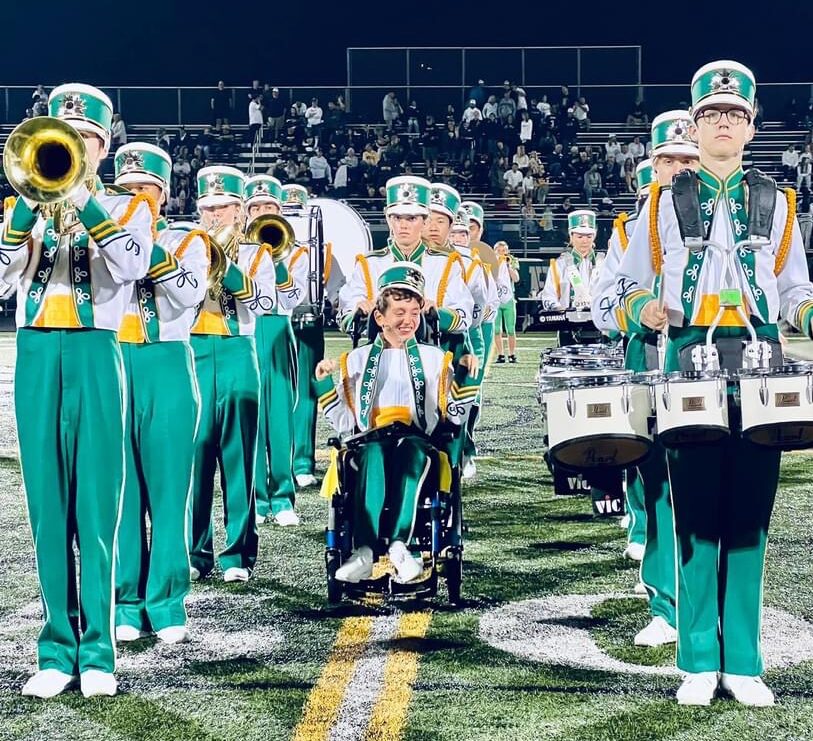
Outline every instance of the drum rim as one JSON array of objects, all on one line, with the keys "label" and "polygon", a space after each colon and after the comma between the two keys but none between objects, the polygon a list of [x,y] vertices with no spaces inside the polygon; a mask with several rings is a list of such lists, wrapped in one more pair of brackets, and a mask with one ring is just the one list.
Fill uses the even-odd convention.
[{"label": "drum rim", "polygon": [[797,364],[785,364],[767,368],[739,369],[736,373],[736,378],[746,378],[808,376],[813,375],[813,363],[804,362]]},{"label": "drum rim", "polygon": [[718,370],[701,370],[679,371],[671,371],[664,374],[664,381],[675,382],[690,382],[720,380],[729,380],[728,370],[722,369]]},{"label": "drum rim", "polygon": [[[632,377],[631,371],[621,370],[610,374],[589,376],[553,377],[552,381],[563,381],[563,383],[555,383],[555,387],[550,391],[560,391],[582,387],[587,388],[596,388],[609,386],[626,385],[634,386],[635,385],[643,386],[643,384],[637,384],[629,383]],[[606,382],[596,383],[585,383],[585,381],[591,379],[607,379]]]},{"label": "drum rim", "polygon": [[[658,430],[657,436],[665,447],[675,448],[694,447],[698,447],[711,444],[717,444],[724,441],[732,436],[731,428],[728,426],[706,424],[702,425],[690,425],[671,427],[664,431]],[[669,441],[670,433],[675,432],[675,433],[688,429],[697,429],[707,431],[715,431],[723,433],[719,439],[709,443],[686,442],[677,444]],[[664,441],[664,435],[668,437]]]},{"label": "drum rim", "polygon": [[787,443],[779,445],[770,445],[759,442],[751,438],[753,435],[771,428],[783,425],[802,425],[813,428],[813,421],[810,422],[797,421],[793,422],[778,422],[768,423],[752,426],[742,430],[742,437],[758,447],[768,449],[784,451],[801,450],[813,448],[813,439],[806,443],[798,444]]},{"label": "drum rim", "polygon": [[[599,468],[606,468],[617,469],[636,465],[644,460],[651,453],[654,443],[652,438],[639,435],[619,433],[607,433],[576,437],[565,440],[548,449],[550,456],[559,464],[577,471],[592,470]],[[556,453],[561,450],[563,446],[571,445],[576,441],[613,440],[641,443],[645,445],[646,452],[642,455],[629,462],[617,463],[601,463],[591,466],[573,466],[558,459]]]}]

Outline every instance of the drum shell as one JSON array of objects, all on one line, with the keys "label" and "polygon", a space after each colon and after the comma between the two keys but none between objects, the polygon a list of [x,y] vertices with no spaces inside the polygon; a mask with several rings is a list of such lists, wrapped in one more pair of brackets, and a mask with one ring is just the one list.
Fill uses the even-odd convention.
[{"label": "drum shell", "polygon": [[728,416],[727,389],[725,379],[721,377],[692,380],[684,379],[665,380],[654,385],[655,407],[659,439],[665,447],[677,448],[694,445],[710,444],[724,439],[730,435]]},{"label": "drum shell", "polygon": [[[652,436],[649,430],[648,419],[651,413],[650,393],[646,386],[624,382],[610,385],[582,385],[568,388],[560,386],[546,390],[543,395],[548,432],[548,444],[553,458],[558,462],[576,470],[584,470],[601,466],[628,466],[636,464],[645,458],[651,447]],[[625,398],[629,401],[625,410]]]},{"label": "drum shell", "polygon": [[742,421],[742,436],[758,445],[783,450],[795,450],[813,447],[813,377],[809,373],[797,374],[768,374],[738,378]]}]

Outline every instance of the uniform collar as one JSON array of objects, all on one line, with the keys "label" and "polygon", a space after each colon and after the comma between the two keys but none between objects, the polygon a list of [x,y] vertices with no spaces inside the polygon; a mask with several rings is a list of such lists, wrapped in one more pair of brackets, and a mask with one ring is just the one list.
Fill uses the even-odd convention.
[{"label": "uniform collar", "polygon": [[391,236],[388,240],[388,248],[395,258],[400,261],[405,261],[414,262],[420,264],[421,259],[426,250],[426,245],[422,240],[408,258],[404,254],[398,246],[393,238]]},{"label": "uniform collar", "polygon": [[576,248],[571,248],[571,252],[574,263],[574,265],[579,266],[584,259],[592,263],[596,262],[595,261],[595,248],[592,248],[589,254],[584,258],[574,249]]},{"label": "uniform collar", "polygon": [[744,174],[742,167],[739,167],[722,180],[705,168],[701,167],[698,172],[698,178],[707,186],[718,192],[728,191],[732,190],[741,184]]}]

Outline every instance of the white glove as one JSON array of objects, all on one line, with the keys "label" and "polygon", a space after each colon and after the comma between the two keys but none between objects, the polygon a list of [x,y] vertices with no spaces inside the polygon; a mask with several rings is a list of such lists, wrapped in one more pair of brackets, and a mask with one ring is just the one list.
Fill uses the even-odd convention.
[{"label": "white glove", "polygon": [[82,183],[66,196],[80,212],[87,204],[92,194],[83,181]]}]

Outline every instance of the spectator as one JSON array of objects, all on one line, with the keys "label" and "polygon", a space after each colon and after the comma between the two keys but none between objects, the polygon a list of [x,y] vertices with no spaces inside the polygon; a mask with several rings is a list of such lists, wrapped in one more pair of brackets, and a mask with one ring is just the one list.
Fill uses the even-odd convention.
[{"label": "spectator", "polygon": [[541,170],[536,173],[535,178],[535,201],[541,204],[545,204],[549,192],[550,184],[548,175],[544,165],[541,165]]},{"label": "spectator", "polygon": [[156,145],[167,152],[170,155],[172,151],[172,140],[170,135],[163,127],[159,127],[156,133]]},{"label": "spectator", "polygon": [[512,96],[510,89],[504,91],[504,93],[497,106],[497,110],[498,118],[504,123],[510,119],[513,120],[517,110],[516,102]]},{"label": "spectator", "polygon": [[470,99],[468,106],[464,110],[461,121],[462,125],[474,119],[481,120],[482,118],[482,114],[479,108],[478,108],[474,99]]},{"label": "spectator", "polygon": [[480,132],[482,124],[480,120],[476,118],[467,121],[459,127],[458,134],[458,143],[459,161],[462,162],[473,157],[475,153],[476,143],[480,136]]},{"label": "spectator", "polygon": [[625,169],[627,160],[633,160],[632,155],[629,150],[629,145],[625,143],[620,146],[619,152],[616,156],[616,160],[619,164],[623,173]]},{"label": "spectator", "polygon": [[263,89],[261,85],[259,80],[253,80],[252,84],[247,93],[247,98],[249,102],[257,96],[262,98],[263,93]]},{"label": "spectator", "polygon": [[459,154],[459,134],[453,122],[447,120],[446,129],[441,136],[440,147],[447,160],[453,160],[457,158]]},{"label": "spectator", "polygon": [[572,109],[567,111],[566,118],[560,129],[560,139],[565,147],[571,146],[576,141],[579,128],[578,122],[575,118],[574,112]]},{"label": "spectator", "polygon": [[513,156],[512,163],[517,165],[521,171],[525,171],[530,166],[530,158],[526,153],[524,145],[519,145],[516,152]]},{"label": "spectator", "polygon": [[174,148],[178,149],[186,147],[189,152],[195,149],[194,138],[186,130],[182,124],[176,132],[174,139]]},{"label": "spectator", "polygon": [[512,97],[516,100],[516,107],[518,112],[525,110],[528,110],[527,96],[525,90],[521,87],[515,84],[511,86]]},{"label": "spectator", "polygon": [[596,164],[592,164],[583,177],[583,192],[586,202],[590,205],[594,197],[607,197],[607,192],[603,188],[602,179]]},{"label": "spectator", "polygon": [[344,157],[339,161],[339,165],[336,171],[333,180],[333,194],[335,198],[342,199],[347,196],[349,179],[349,171],[347,161]]},{"label": "spectator", "polygon": [[111,148],[113,152],[117,151],[119,147],[127,144],[127,135],[126,126],[124,121],[119,113],[113,114],[111,133]]},{"label": "spectator", "polygon": [[497,144],[502,134],[502,126],[496,115],[492,113],[484,123],[483,128],[483,132],[486,150],[492,155],[496,154]]},{"label": "spectator", "polygon": [[221,159],[228,163],[234,161],[236,157],[237,140],[228,123],[224,123],[219,138],[219,154]]},{"label": "spectator", "polygon": [[609,160],[611,156],[615,160],[620,152],[622,146],[618,143],[616,134],[610,134],[607,141],[604,146],[605,148],[605,159]]},{"label": "spectator", "polygon": [[48,115],[47,96],[41,96],[34,101],[31,109],[33,117]]},{"label": "spectator", "polygon": [[617,196],[621,186],[622,170],[614,155],[609,155],[606,163],[604,181],[606,189]]},{"label": "spectator", "polygon": [[38,84],[32,93],[31,98],[32,102],[32,106],[38,101],[44,98],[47,102],[48,94],[47,92],[42,84]]},{"label": "spectator", "polygon": [[447,123],[450,122],[456,125],[457,121],[454,105],[448,103],[446,111],[446,119]]},{"label": "spectator", "polygon": [[639,136],[635,136],[628,148],[629,155],[632,157],[634,163],[637,164],[645,155],[645,147],[641,142]]},{"label": "spectator", "polygon": [[423,156],[427,169],[434,168],[437,163],[438,153],[440,145],[440,134],[437,129],[433,118],[430,114],[426,119],[426,124],[424,132],[420,138]]},{"label": "spectator", "polygon": [[279,88],[275,87],[271,89],[270,94],[263,97],[264,113],[266,115],[270,134],[273,142],[277,142],[283,129],[285,121],[285,116],[287,108],[285,101],[280,96]]},{"label": "spectator", "polygon": [[570,196],[564,198],[562,203],[559,205],[558,210],[559,214],[563,215],[567,215],[569,212],[573,211],[575,207],[572,204]]},{"label": "spectator", "polygon": [[792,182],[796,179],[797,173],[797,167],[799,163],[799,155],[794,145],[791,143],[783,153],[782,158],[783,175],[785,180]]},{"label": "spectator", "polygon": [[254,142],[260,135],[263,123],[263,113],[260,94],[255,94],[251,99],[248,106],[249,130],[249,141]]},{"label": "spectator", "polygon": [[636,192],[635,172],[635,165],[632,157],[627,156],[623,162],[623,175],[627,192],[634,193]]},{"label": "spectator", "polygon": [[523,197],[523,202],[533,202],[536,189],[535,177],[528,171],[526,171],[523,177],[522,185]]},{"label": "spectator", "polygon": [[509,152],[515,150],[519,143],[518,133],[515,121],[513,116],[509,116],[502,124],[502,131],[500,135],[501,139],[504,143]]},{"label": "spectator", "polygon": [[543,119],[547,119],[551,114],[551,106],[549,102],[546,94],[543,94],[541,100],[537,104],[537,109],[540,113]]},{"label": "spectator", "polygon": [[560,99],[558,107],[561,112],[567,111],[571,107],[569,88],[563,84],[560,89]]},{"label": "spectator", "polygon": [[498,108],[496,98],[494,95],[490,95],[487,100],[482,109],[482,113],[484,121],[489,120],[493,113],[495,118],[498,117]]},{"label": "spectator", "polygon": [[456,189],[458,185],[457,175],[448,164],[443,169],[441,176],[440,181]]},{"label": "spectator", "polygon": [[539,174],[544,168],[544,163],[540,160],[538,152],[532,150],[529,154],[529,162],[528,167],[531,174],[535,176]]},{"label": "spectator", "polygon": [[754,104],[755,115],[753,123],[756,131],[760,130],[764,121],[764,109],[760,100],[755,97]]},{"label": "spectator", "polygon": [[584,96],[580,96],[573,106],[572,109],[574,117],[578,123],[580,129],[589,130],[590,126],[589,111],[589,107]]},{"label": "spectator", "polygon": [[472,161],[468,158],[464,160],[462,167],[458,173],[458,187],[461,192],[470,192],[474,176]]},{"label": "spectator", "polygon": [[178,156],[173,163],[173,174],[179,181],[183,178],[188,178],[191,174],[191,164],[186,160],[184,156]]},{"label": "spectator", "polygon": [[487,95],[484,85],[484,81],[480,78],[475,86],[469,91],[468,97],[471,101],[473,99],[477,108],[482,108],[486,101]]},{"label": "spectator", "polygon": [[421,114],[416,102],[417,101],[412,100],[406,111],[407,127],[407,133],[412,133],[420,135],[420,120]]},{"label": "spectator", "polygon": [[392,130],[395,123],[403,113],[402,108],[396,97],[395,92],[390,91],[386,94],[382,102],[383,120],[388,130]]},{"label": "spectator", "polygon": [[559,182],[561,182],[564,173],[565,163],[565,155],[562,143],[557,143],[548,159],[548,167],[551,178]]},{"label": "spectator", "polygon": [[801,191],[804,186],[810,191],[811,185],[811,166],[812,168],[810,145],[806,145],[804,150],[799,157],[799,161],[797,167],[797,176],[796,189]]},{"label": "spectator", "polygon": [[307,112],[308,108],[303,101],[295,101],[291,107],[291,115],[295,118],[304,120]]},{"label": "spectator", "polygon": [[221,130],[223,124],[229,124],[231,109],[231,93],[225,86],[224,82],[221,79],[218,83],[210,102],[211,109],[213,113],[215,127],[218,132]]},{"label": "spectator", "polygon": [[513,163],[511,169],[505,173],[503,177],[505,185],[505,195],[509,197],[513,196],[519,198],[522,194],[523,176],[516,163]]},{"label": "spectator", "polygon": [[318,141],[319,135],[321,130],[323,119],[323,109],[319,106],[319,102],[317,98],[312,98],[310,106],[305,111],[305,118],[309,137],[313,136],[315,141]]},{"label": "spectator", "polygon": [[527,109],[521,111],[520,127],[519,136],[520,141],[523,145],[527,145],[531,143],[533,138],[533,122]]},{"label": "spectator", "polygon": [[552,234],[554,230],[554,217],[550,204],[546,204],[544,211],[540,220],[540,224],[543,232],[543,240],[547,242],[551,241]]},{"label": "spectator", "polygon": [[793,129],[797,129],[799,122],[799,107],[796,98],[792,97],[785,106],[785,122],[788,128]]},{"label": "spectator", "polygon": [[535,210],[532,202],[526,201],[523,206],[521,211],[520,234],[522,239],[526,240],[530,237],[534,237],[538,234],[539,227]]},{"label": "spectator", "polygon": [[634,125],[649,125],[649,119],[643,99],[640,95],[635,102],[627,117],[626,125],[628,129]]}]

